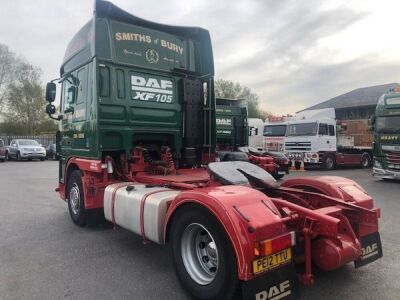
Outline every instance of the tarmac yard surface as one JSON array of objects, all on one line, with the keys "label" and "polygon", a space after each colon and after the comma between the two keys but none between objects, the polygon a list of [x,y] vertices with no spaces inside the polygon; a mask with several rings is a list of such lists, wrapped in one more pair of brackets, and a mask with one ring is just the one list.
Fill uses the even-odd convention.
[{"label": "tarmac yard surface", "polygon": [[[81,228],[73,224],[70,219],[67,206],[54,190],[57,184],[58,163],[50,161],[43,162],[34,161],[30,162],[12,162],[0,163],[0,299],[188,299],[175,276],[167,247],[152,243],[144,245],[140,237],[120,228],[114,230],[108,225]],[[381,208],[380,228],[384,257],[380,260],[358,269],[351,264],[332,272],[316,272],[315,283],[311,288],[301,287],[301,299],[400,299],[400,182],[387,182],[371,177],[371,170],[353,169],[341,169],[329,172],[319,171],[297,172],[285,177],[321,175],[343,176],[354,180],[364,187],[375,200],[375,205]]]}]

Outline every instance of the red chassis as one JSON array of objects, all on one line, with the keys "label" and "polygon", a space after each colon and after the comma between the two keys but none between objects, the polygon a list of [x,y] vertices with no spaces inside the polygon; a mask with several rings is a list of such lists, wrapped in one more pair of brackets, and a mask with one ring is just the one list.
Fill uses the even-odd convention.
[{"label": "red chassis", "polygon": [[[162,186],[181,191],[169,204],[164,222],[164,243],[168,242],[171,219],[179,208],[191,203],[200,206],[211,212],[222,226],[232,245],[236,256],[238,279],[245,282],[264,275],[267,271],[255,272],[254,263],[269,252],[262,252],[266,244],[270,246],[276,237],[287,237],[289,233],[297,238],[285,245],[292,248],[295,254],[291,262],[299,262],[305,265],[304,271],[297,278],[306,285],[310,285],[314,282],[311,267],[312,262],[324,270],[332,270],[353,261],[360,266],[382,256],[378,227],[379,209],[373,207],[372,198],[358,185],[354,181],[339,177],[306,177],[284,181],[280,187],[263,183],[249,186],[228,184],[213,174],[202,168],[196,169],[180,169],[178,173],[173,166],[167,166],[162,172],[149,172],[143,158],[137,152],[133,157],[134,163],[129,163],[121,156],[121,164],[117,167],[111,157],[106,157],[104,161],[72,158],[68,161],[65,171],[67,181],[69,172],[79,169],[82,173],[85,209],[102,208],[105,188],[111,184],[121,182],[141,183],[158,186]],[[363,249],[371,242],[379,244],[379,252],[373,257]],[[60,184],[58,190],[64,201],[67,182]],[[229,168],[236,162],[220,162]]]}]

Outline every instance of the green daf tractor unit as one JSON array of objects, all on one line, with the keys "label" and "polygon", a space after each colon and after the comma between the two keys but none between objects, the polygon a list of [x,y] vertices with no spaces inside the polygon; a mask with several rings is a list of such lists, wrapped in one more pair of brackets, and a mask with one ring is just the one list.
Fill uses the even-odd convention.
[{"label": "green daf tractor unit", "polygon": [[248,145],[248,128],[247,119],[248,117],[246,100],[242,99],[236,99],[216,98],[216,130],[217,148],[220,150],[234,150],[239,147]]},{"label": "green daf tractor unit", "polygon": [[46,112],[61,123],[61,129],[58,135],[58,148],[61,155],[59,180],[62,185],[65,181],[68,161],[71,157],[83,159],[95,159],[104,162],[106,157],[117,164],[132,159],[134,149],[138,147],[145,149],[147,160],[158,161],[165,146],[171,151],[174,162],[181,167],[191,167],[202,164],[214,155],[215,143],[215,112],[213,56],[209,32],[201,28],[172,26],[155,23],[131,15],[106,1],[96,1],[94,16],[73,38],[67,48],[57,81],[61,84],[61,102],[59,115],[55,118],[56,109],[52,103],[55,99],[56,89],[55,79],[46,86],[46,99],[50,102],[46,108]]},{"label": "green daf tractor unit", "polygon": [[374,158],[373,173],[374,176],[385,179],[400,179],[400,89],[398,88],[383,95],[379,98],[374,117],[372,119],[372,128],[374,131],[374,139],[373,154]]}]

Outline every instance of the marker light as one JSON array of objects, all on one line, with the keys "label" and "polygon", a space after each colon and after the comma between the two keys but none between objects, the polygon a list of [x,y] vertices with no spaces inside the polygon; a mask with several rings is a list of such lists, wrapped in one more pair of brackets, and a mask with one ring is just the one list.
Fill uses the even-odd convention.
[{"label": "marker light", "polygon": [[295,232],[290,232],[283,235],[277,237],[273,239],[271,239],[260,241],[255,243],[255,247],[254,252],[255,256],[266,256],[272,253],[274,253],[287,248],[291,247],[295,245]]}]

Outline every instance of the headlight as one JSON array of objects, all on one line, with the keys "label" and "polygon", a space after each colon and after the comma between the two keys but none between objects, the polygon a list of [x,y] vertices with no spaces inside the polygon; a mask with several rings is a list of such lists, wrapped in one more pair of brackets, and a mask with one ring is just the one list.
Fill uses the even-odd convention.
[{"label": "headlight", "polygon": [[374,160],[374,167],[378,168],[382,168],[382,165],[380,161],[376,160]]}]

